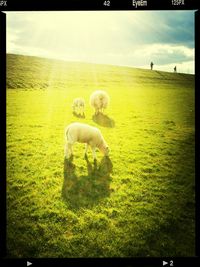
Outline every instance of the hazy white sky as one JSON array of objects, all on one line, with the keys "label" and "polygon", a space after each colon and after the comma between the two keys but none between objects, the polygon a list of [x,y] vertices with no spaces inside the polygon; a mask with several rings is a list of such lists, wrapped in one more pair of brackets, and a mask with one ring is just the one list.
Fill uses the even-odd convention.
[{"label": "hazy white sky", "polygon": [[172,71],[176,64],[178,72],[194,73],[194,11],[89,11],[42,12],[38,11],[36,12],[6,12],[7,16],[7,53],[12,53],[62,59],[60,60],[78,61],[119,65],[148,68],[151,61],[153,60],[155,69]]}]

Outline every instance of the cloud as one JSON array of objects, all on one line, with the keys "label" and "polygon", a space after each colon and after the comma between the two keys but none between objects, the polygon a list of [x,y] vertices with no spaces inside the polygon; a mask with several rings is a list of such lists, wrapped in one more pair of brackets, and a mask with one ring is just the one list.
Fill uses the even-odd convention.
[{"label": "cloud", "polygon": [[164,44],[151,44],[149,45],[145,45],[142,47],[136,50],[135,51],[133,56],[136,57],[140,55],[142,55],[144,59],[150,61],[152,60],[157,62],[158,65],[167,64],[175,62],[182,62],[188,60],[193,60],[194,58],[194,48],[189,48],[185,46],[174,45]]},{"label": "cloud", "polygon": [[194,11],[142,11],[124,11],[98,12],[69,11],[67,12],[7,12],[7,52],[49,57],[67,60],[83,61],[110,64],[136,66],[143,66],[148,64],[152,59],[158,65],[164,65],[185,62],[194,60]]},{"label": "cloud", "polygon": [[155,28],[159,28],[160,36],[160,43],[169,43],[179,45],[184,45],[189,47],[193,47],[194,45],[194,11],[173,11],[175,12],[169,11],[162,11],[160,12],[155,12],[154,15],[154,22],[156,23]]}]

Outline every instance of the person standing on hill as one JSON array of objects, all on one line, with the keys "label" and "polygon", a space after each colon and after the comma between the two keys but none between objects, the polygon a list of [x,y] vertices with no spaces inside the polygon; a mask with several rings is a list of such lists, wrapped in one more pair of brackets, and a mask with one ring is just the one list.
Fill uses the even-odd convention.
[{"label": "person standing on hill", "polygon": [[151,70],[153,70],[153,67],[154,63],[152,61],[150,64]]},{"label": "person standing on hill", "polygon": [[174,71],[176,74],[177,70],[176,65],[174,68]]}]

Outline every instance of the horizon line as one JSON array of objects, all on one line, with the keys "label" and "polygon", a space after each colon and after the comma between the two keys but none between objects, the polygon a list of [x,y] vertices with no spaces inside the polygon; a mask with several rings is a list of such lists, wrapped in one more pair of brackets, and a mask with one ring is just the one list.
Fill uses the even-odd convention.
[{"label": "horizon line", "polygon": [[[150,68],[145,68],[141,66],[125,65],[118,65],[110,63],[101,63],[97,62],[85,61],[73,60],[61,59],[58,57],[51,57],[35,55],[25,54],[14,53],[10,52],[6,52],[6,55],[13,55],[22,56],[33,57],[42,59],[46,59],[59,61],[64,62],[76,63],[87,64],[104,65],[108,66],[123,67],[135,69],[147,70],[152,71],[156,71],[170,73],[175,73],[172,71],[168,71],[156,69],[151,70]],[[177,72],[177,74],[180,73],[180,74],[193,75],[195,76],[195,73]],[[163,65],[158,65],[161,66]]]}]

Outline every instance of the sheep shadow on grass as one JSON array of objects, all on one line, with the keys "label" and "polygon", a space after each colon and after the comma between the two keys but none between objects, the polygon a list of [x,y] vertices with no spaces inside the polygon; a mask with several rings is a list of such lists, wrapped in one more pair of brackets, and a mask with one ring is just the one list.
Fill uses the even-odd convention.
[{"label": "sheep shadow on grass", "polygon": [[99,164],[95,163],[97,162],[91,163],[86,156],[85,158],[87,167],[87,175],[83,175],[77,176],[76,171],[76,167],[74,163],[73,164],[73,159],[67,160],[66,158],[64,161],[64,179],[62,189],[62,196],[63,200],[67,202],[67,203],[71,209],[78,209],[82,207],[90,208],[97,203],[102,199],[110,195],[110,185],[111,179],[110,175],[112,171],[113,167],[112,163],[109,157],[103,157]]},{"label": "sheep shadow on grass", "polygon": [[85,113],[81,114],[74,111],[73,110],[73,115],[78,118],[85,118]]},{"label": "sheep shadow on grass", "polygon": [[98,113],[93,115],[93,118],[92,116],[93,121],[101,126],[106,127],[112,128],[115,127],[115,121],[106,115],[100,112]]}]

